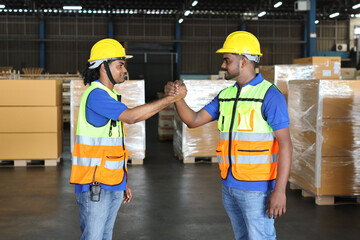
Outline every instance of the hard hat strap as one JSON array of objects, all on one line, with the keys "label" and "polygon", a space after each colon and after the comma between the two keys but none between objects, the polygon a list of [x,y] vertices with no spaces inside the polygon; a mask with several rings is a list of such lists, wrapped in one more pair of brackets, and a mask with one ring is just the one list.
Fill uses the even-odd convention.
[{"label": "hard hat strap", "polygon": [[104,66],[108,77],[110,81],[113,85],[116,85],[117,84],[114,80],[113,78],[110,70],[108,61],[104,61],[103,64],[104,62]]}]

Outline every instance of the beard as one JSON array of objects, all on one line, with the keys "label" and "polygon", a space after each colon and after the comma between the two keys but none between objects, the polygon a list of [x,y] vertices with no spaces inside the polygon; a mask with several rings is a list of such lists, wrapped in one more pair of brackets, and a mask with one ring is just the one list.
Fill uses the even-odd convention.
[{"label": "beard", "polygon": [[231,73],[229,73],[227,69],[221,69],[225,71],[225,76],[224,76],[226,80],[230,80],[236,78],[238,75],[239,77],[240,72],[239,68],[237,69],[235,69],[237,70]]}]

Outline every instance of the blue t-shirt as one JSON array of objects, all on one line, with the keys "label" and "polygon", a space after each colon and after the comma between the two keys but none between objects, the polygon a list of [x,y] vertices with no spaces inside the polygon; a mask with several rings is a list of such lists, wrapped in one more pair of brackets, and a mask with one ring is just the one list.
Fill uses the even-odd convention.
[{"label": "blue t-shirt", "polygon": [[[110,120],[108,119],[114,120],[118,120],[118,118],[123,111],[127,109],[126,105],[112,98],[105,90],[101,89],[94,89],[89,95],[87,100],[86,107],[86,117],[89,123],[95,126],[102,126],[106,124]],[[111,191],[115,191],[126,190],[126,174],[124,174],[124,178],[121,184],[116,185],[112,186],[101,184],[101,188]],[[81,184],[75,184],[75,193],[79,193],[89,191],[91,184],[79,185]],[[101,82],[97,80],[96,82]]]},{"label": "blue t-shirt", "polygon": [[[289,120],[287,106],[285,98],[275,87],[271,86],[264,99],[262,107],[262,112],[264,117],[269,125],[274,131],[289,127]],[[225,180],[222,180],[222,183],[226,186],[251,191],[265,191],[274,189],[275,184],[275,180],[267,181],[258,181],[254,182],[244,181],[240,181],[235,179],[230,170],[228,176]],[[213,120],[217,120],[219,116],[219,106],[218,95],[207,105],[203,108],[212,116]],[[259,72],[256,77],[246,84],[244,86],[249,84],[253,86],[261,83],[264,79]],[[239,87],[237,83],[235,83],[235,86]]]}]

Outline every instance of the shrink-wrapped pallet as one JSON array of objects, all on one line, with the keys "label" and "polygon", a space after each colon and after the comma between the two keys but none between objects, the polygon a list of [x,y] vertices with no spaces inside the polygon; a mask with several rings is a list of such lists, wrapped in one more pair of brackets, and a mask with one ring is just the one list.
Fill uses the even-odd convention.
[{"label": "shrink-wrapped pallet", "polygon": [[[145,156],[146,143],[145,134],[145,121],[143,121],[133,124],[125,124],[126,136],[126,145],[129,152],[129,159],[135,160],[141,163]],[[138,80],[134,81],[126,81],[121,84],[115,85],[114,89],[122,96],[121,100],[127,107],[132,108],[141,105],[145,104],[144,80]],[[70,106],[71,110],[71,151],[73,152],[74,141],[76,133],[78,117],[79,108],[82,95],[85,90],[88,86],[84,86],[83,81],[77,80],[73,80],[70,85],[71,91],[71,102]]]},{"label": "shrink-wrapped pallet", "polygon": [[[175,114],[174,129],[174,134],[173,145],[175,154],[184,159],[191,157],[209,157],[216,156],[216,148],[220,139],[220,135],[217,126],[217,121],[214,121],[197,128],[190,129],[182,122],[177,114]],[[215,81],[211,80],[185,80],[184,82],[188,91],[185,100],[189,107],[195,111],[199,111],[215,97],[217,96],[222,89],[233,85],[236,81],[231,81],[219,80]]]},{"label": "shrink-wrapped pallet", "polygon": [[360,80],[317,80],[297,81],[289,81],[289,102],[290,130],[294,149],[290,176],[289,181],[303,189],[317,196],[360,195]]}]

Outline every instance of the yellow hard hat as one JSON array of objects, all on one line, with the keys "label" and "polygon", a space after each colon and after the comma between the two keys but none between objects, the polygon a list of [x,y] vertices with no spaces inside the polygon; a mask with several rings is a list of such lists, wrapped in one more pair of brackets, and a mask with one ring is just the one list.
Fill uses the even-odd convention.
[{"label": "yellow hard hat", "polygon": [[217,50],[216,53],[236,53],[242,55],[257,55],[261,58],[262,54],[260,50],[260,44],[257,38],[252,34],[248,32],[244,31],[237,31],[232,33],[226,38],[226,39],[223,45],[223,48]]},{"label": "yellow hard hat", "polygon": [[134,57],[130,55],[126,55],[124,47],[117,41],[116,40],[107,38],[99,41],[95,43],[91,50],[90,57],[89,61],[91,65],[89,68],[93,69],[101,65],[101,63],[107,60],[123,58],[126,59]]}]

